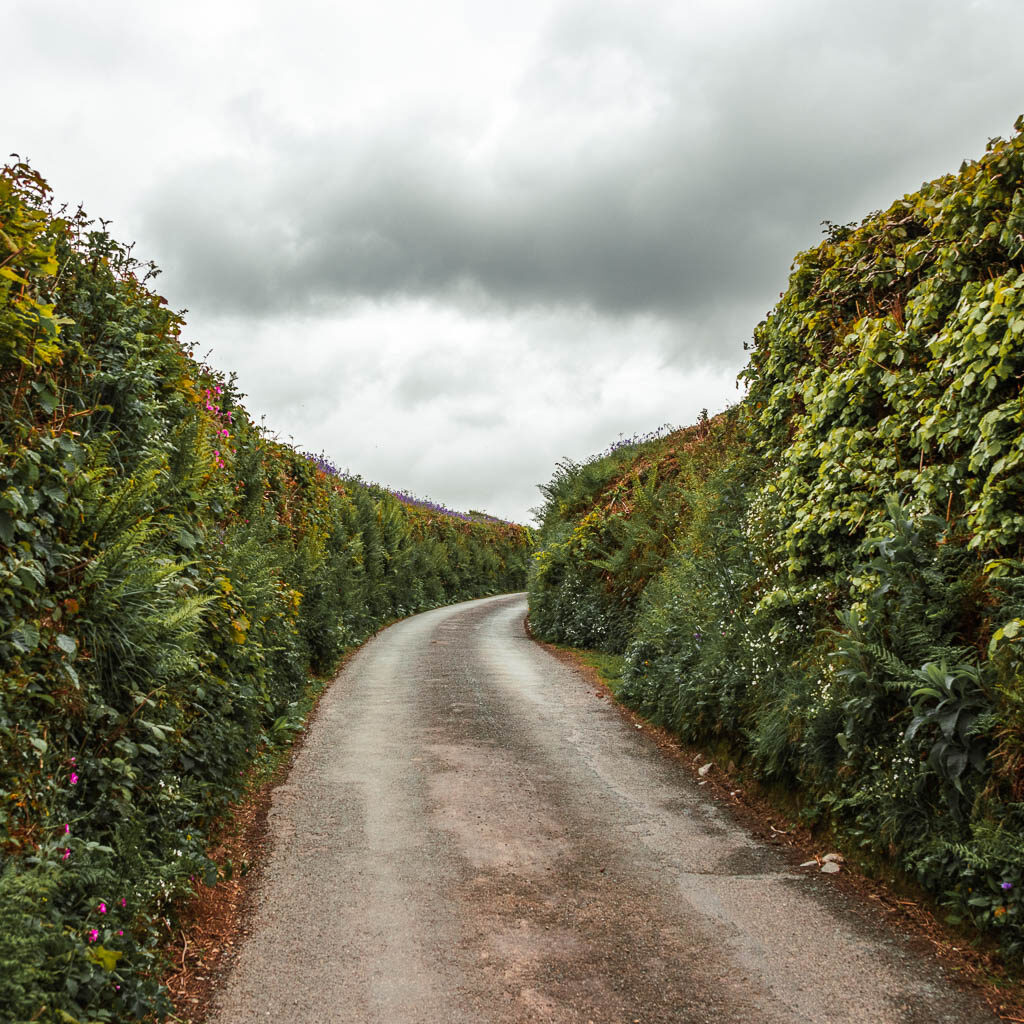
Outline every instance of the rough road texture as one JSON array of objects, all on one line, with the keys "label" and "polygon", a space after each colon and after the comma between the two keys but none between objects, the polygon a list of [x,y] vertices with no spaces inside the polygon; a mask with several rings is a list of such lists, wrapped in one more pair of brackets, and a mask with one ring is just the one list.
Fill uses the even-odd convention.
[{"label": "rough road texture", "polygon": [[287,783],[276,789],[270,823],[273,846],[252,931],[219,1000],[216,1022],[411,1024],[544,1021],[619,1024],[666,1022],[906,1022],[968,1024],[995,1019],[975,997],[952,986],[938,966],[837,893],[827,876],[794,871],[781,854],[754,841],[705,799],[685,773],[595,693],[582,677],[529,640],[524,633],[525,598],[516,596],[472,602],[415,616],[381,633],[353,659],[329,691]]}]

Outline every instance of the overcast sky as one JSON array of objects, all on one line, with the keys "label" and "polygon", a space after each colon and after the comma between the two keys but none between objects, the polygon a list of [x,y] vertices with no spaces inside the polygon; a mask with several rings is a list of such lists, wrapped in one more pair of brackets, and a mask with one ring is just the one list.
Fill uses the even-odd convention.
[{"label": "overcast sky", "polygon": [[112,233],[164,268],[156,286],[174,308],[188,308],[188,339],[220,369],[237,373],[249,410],[280,435],[366,477],[456,507],[526,521],[559,457],[581,459],[618,439],[734,403],[744,342],[784,287],[793,255],[821,238],[820,222],[854,220],[983,152],[987,138],[1008,135],[1024,107],[1023,0],[665,0],[377,0],[373,2],[165,0],[3,0],[5,99],[0,117],[4,150],[30,159],[63,200],[110,220]]}]

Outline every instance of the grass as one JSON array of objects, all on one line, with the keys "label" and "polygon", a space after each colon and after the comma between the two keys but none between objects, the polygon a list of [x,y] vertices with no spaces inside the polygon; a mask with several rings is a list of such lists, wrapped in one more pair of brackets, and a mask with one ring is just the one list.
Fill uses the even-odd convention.
[{"label": "grass", "polygon": [[572,653],[576,656],[585,664],[596,671],[601,680],[617,699],[623,681],[622,676],[624,661],[623,656],[558,645],[562,649]]}]

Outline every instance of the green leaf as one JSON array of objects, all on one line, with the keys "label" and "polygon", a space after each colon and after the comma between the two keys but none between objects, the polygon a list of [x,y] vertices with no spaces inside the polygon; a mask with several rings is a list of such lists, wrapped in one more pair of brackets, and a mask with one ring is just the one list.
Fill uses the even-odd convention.
[{"label": "green leaf", "polygon": [[35,749],[44,754],[48,748],[46,741],[40,737],[31,737],[30,742]]},{"label": "green leaf", "polygon": [[45,389],[37,396],[39,404],[46,414],[52,414],[57,405],[57,398],[49,389]]},{"label": "green leaf", "polygon": [[143,719],[139,718],[138,722],[152,733],[157,740],[164,741],[167,734],[173,732],[171,728],[153,723]]},{"label": "green leaf", "polygon": [[57,635],[56,642],[58,647],[67,654],[74,656],[77,649],[77,644],[74,638],[66,634],[61,633]]},{"label": "green leaf", "polygon": [[115,968],[119,959],[123,956],[123,952],[108,949],[101,945],[88,948],[88,953],[89,959],[93,962],[99,965],[108,972],[112,972]]},{"label": "green leaf", "polygon": [[19,284],[28,285],[29,282],[24,278],[20,276],[8,267],[0,267],[0,276]]},{"label": "green leaf", "polygon": [[30,653],[38,647],[39,641],[39,629],[34,623],[23,623],[12,630],[10,634],[10,640],[15,649],[21,653]]}]

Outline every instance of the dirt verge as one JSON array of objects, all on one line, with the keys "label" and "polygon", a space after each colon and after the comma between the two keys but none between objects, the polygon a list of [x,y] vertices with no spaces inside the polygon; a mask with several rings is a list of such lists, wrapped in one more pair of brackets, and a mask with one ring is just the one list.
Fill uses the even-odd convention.
[{"label": "dirt verge", "polygon": [[215,829],[206,854],[222,868],[231,865],[229,877],[221,877],[213,887],[196,881],[194,894],[178,911],[175,927],[162,952],[170,966],[161,979],[168,990],[174,1008],[169,1020],[182,1024],[202,1024],[208,1017],[221,981],[231,969],[248,928],[269,848],[266,825],[274,791],[287,777],[308,730],[316,718],[321,699],[348,661],[362,648],[362,644],[347,653],[331,677],[314,696],[313,704],[291,746],[284,752],[279,763],[267,774],[251,768],[242,800],[230,805]]}]

